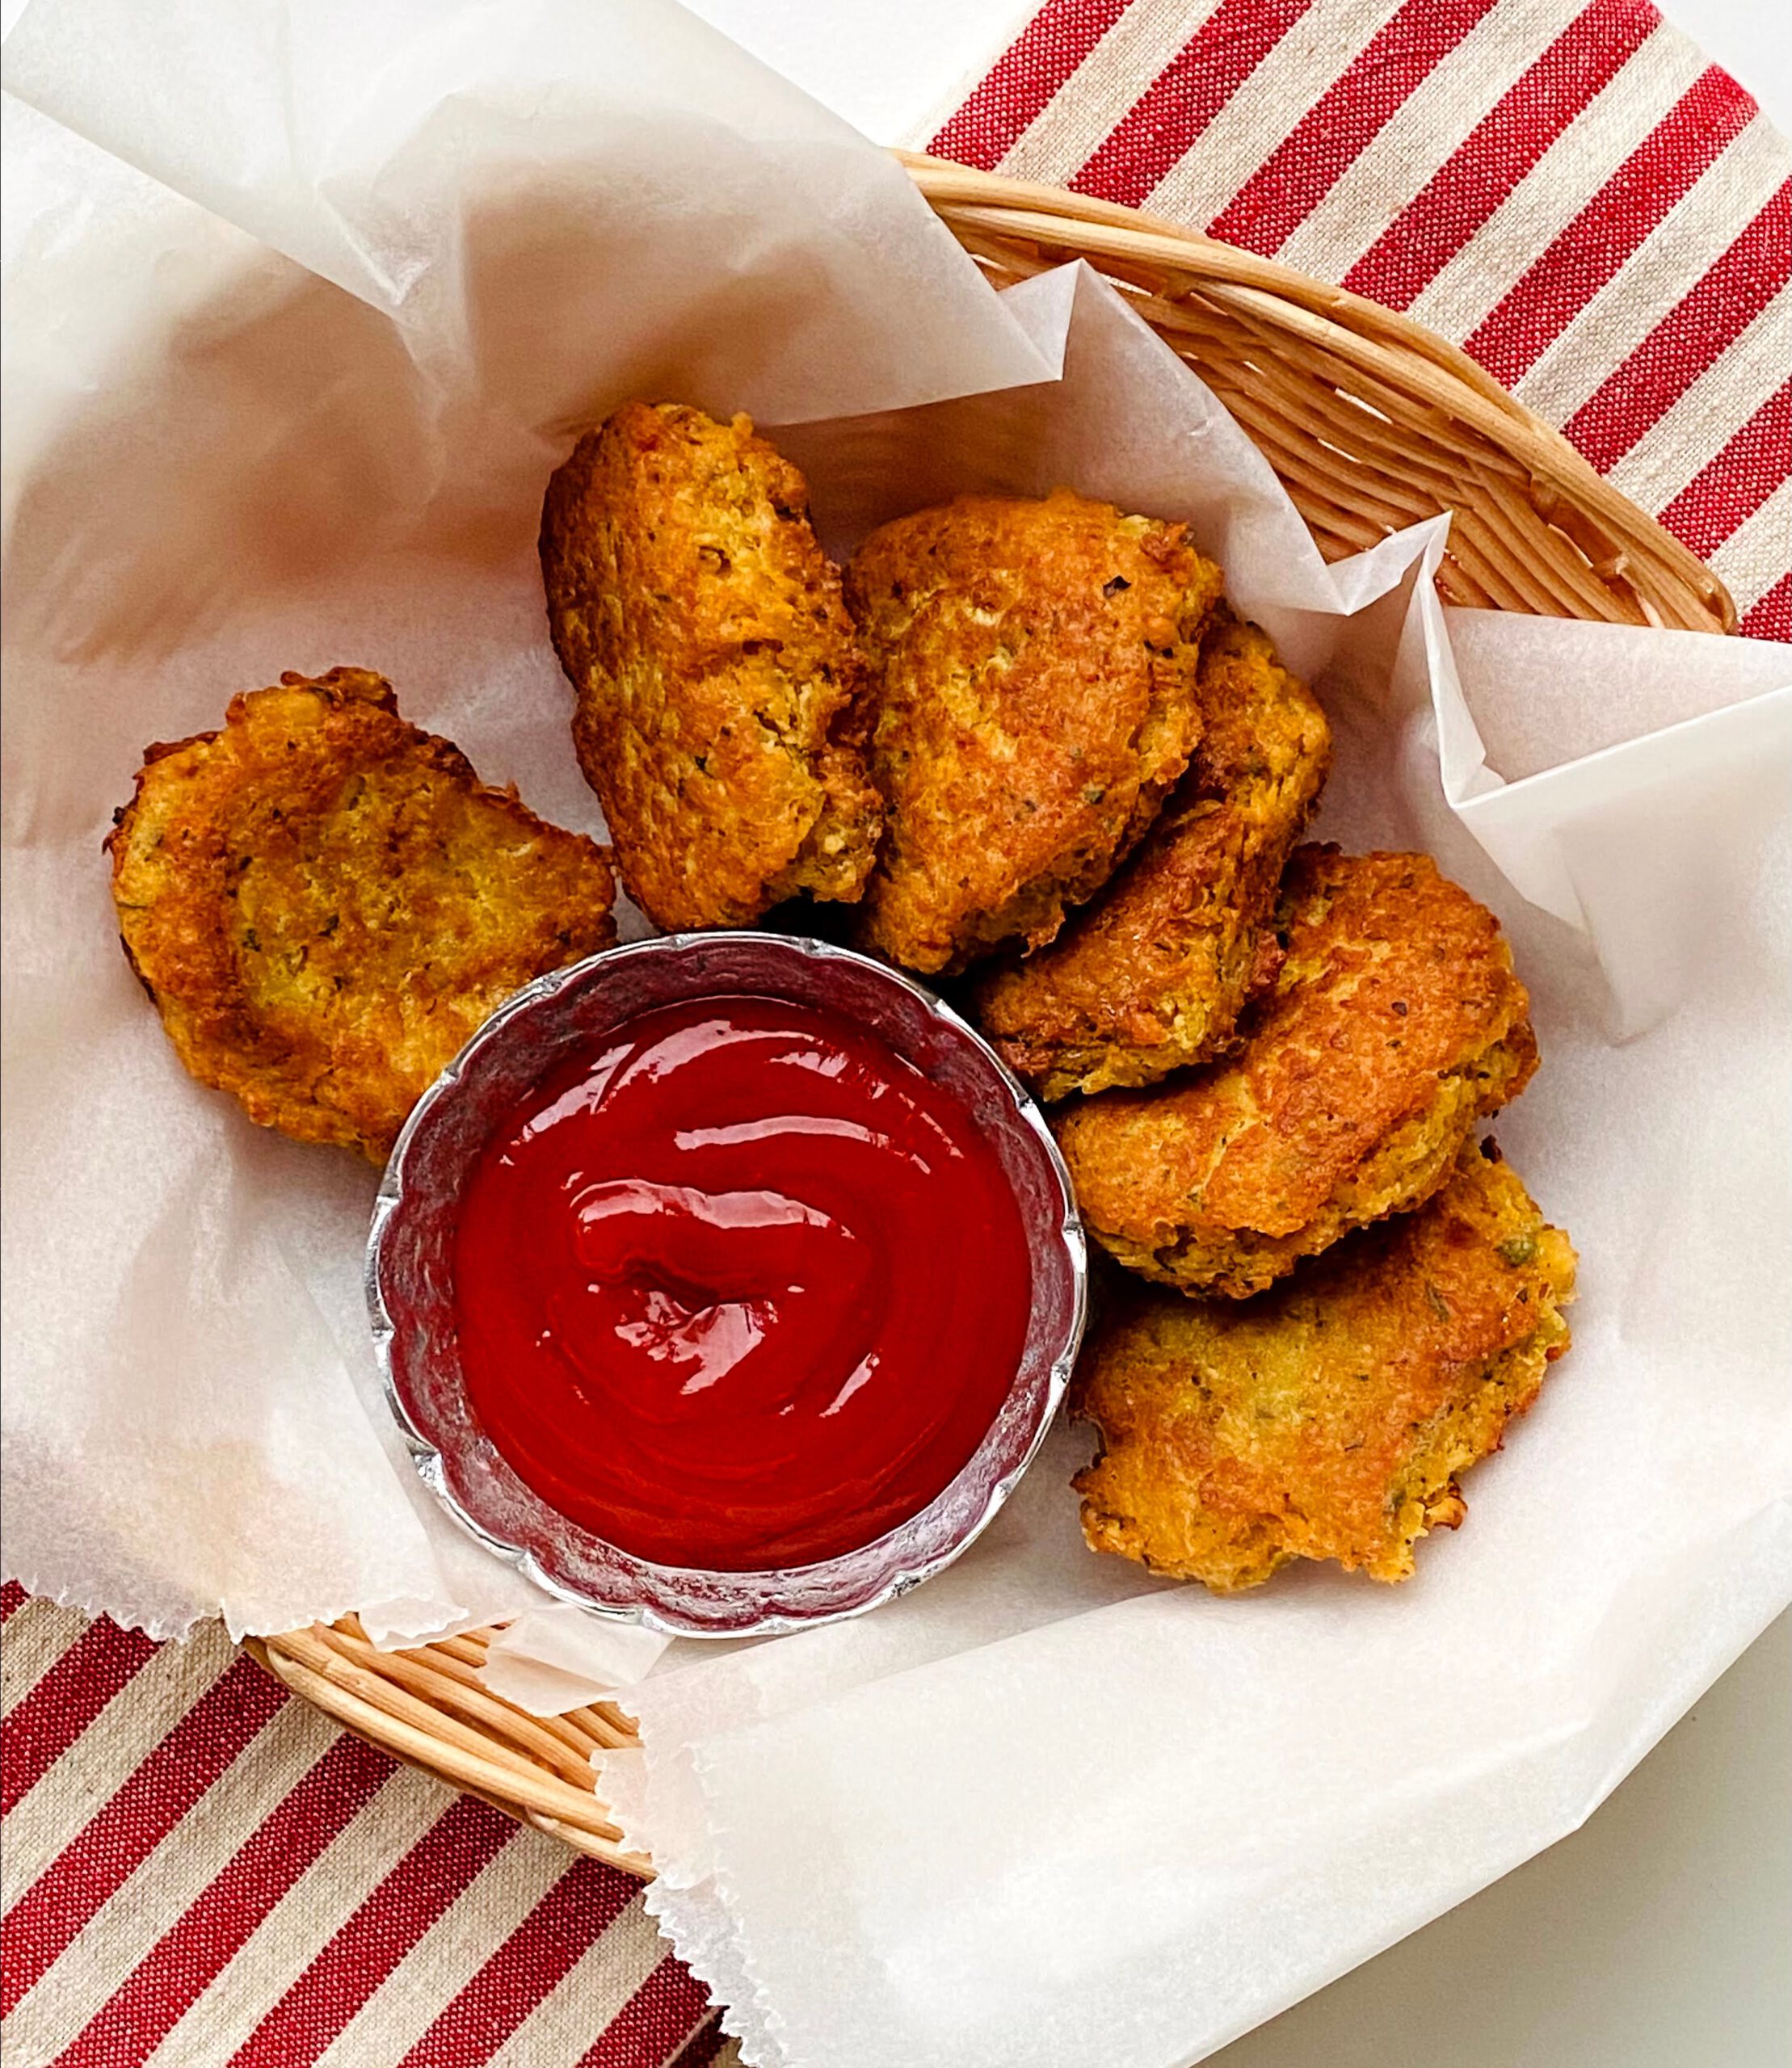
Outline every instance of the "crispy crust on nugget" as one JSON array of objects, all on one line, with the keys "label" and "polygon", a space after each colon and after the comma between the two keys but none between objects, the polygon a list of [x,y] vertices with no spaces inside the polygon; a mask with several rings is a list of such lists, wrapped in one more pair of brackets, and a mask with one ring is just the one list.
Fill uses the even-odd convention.
[{"label": "crispy crust on nugget", "polygon": [[1198,677],[1204,735],[1185,776],[1136,853],[1097,902],[1070,919],[1055,941],[1021,962],[1006,965],[980,980],[974,1002],[982,1025],[1006,1061],[1047,1100],[1119,1087],[1142,1087],[1236,1046],[1235,1024],[1250,996],[1273,980],[1281,957],[1271,928],[1281,872],[1314,808],[1330,763],[1330,730],[1317,700],[1280,662],[1266,634],[1224,612],[1202,642]]},{"label": "crispy crust on nugget", "polygon": [[1274,992],[1235,1058],[1142,1092],[1113,1092],[1074,1105],[1057,1125],[1087,1225],[1129,1268],[1188,1292],[1250,1297],[1356,1226],[1417,1207],[1442,1184],[1472,1125],[1521,1091],[1536,1065],[1527,997],[1495,917],[1416,854],[1346,856],[1331,846],[1298,850],[1285,881],[1277,925],[1285,952]]},{"label": "crispy crust on nugget", "polygon": [[805,480],[738,416],[726,425],[688,406],[629,404],[583,439],[552,479],[545,500],[539,547],[553,645],[578,694],[573,732],[580,766],[603,805],[625,888],[654,923],[670,930],[746,924],[797,892],[850,902],[860,896],[877,849],[882,815],[863,761],[866,675],[841,598],[840,578],[811,531]]},{"label": "crispy crust on nugget", "polygon": [[1388,1583],[1411,1574],[1415,1540],[1433,1527],[1456,1528],[1466,1513],[1457,1475],[1500,1447],[1506,1424],[1534,1402],[1547,1364],[1569,1347],[1562,1308],[1573,1295],[1575,1257],[1567,1235],[1546,1224],[1515,1175],[1472,1143],[1463,1147],[1445,1185],[1420,1212],[1354,1235],[1292,1282],[1247,1305],[1184,1299],[1138,1287],[1113,1309],[1083,1358],[1073,1389],[1073,1410],[1100,1427],[1102,1454],[1075,1480],[1089,1545],[1224,1593],[1256,1586],[1294,1558],[1329,1560]]},{"label": "crispy crust on nugget", "polygon": [[183,1065],[200,1082],[235,1095],[254,1120],[303,1141],[340,1144],[382,1161],[415,1100],[494,1008],[532,977],[613,944],[613,879],[600,847],[536,819],[511,791],[483,785],[458,749],[402,721],[389,684],[371,671],[340,667],[315,680],[287,673],[280,685],[233,698],[222,729],[152,748],[107,843],[124,945]]},{"label": "crispy crust on nugget", "polygon": [[862,909],[861,944],[919,972],[952,971],[1016,938],[1035,947],[1053,938],[1068,910],[1098,890],[1152,822],[1201,735],[1195,675],[1200,638],[1220,592],[1220,572],[1192,548],[1182,526],[1131,515],[1060,490],[1045,500],[970,496],[894,521],[866,540],[847,572],[847,595],[878,681],[871,767],[887,807],[886,844]]}]

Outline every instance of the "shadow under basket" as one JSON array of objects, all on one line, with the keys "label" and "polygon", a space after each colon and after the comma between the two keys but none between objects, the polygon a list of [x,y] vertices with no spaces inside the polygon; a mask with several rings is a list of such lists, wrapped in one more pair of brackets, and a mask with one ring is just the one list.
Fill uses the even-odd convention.
[{"label": "shadow under basket", "polygon": [[[1716,633],[1735,630],[1735,606],[1722,583],[1653,519],[1600,477],[1563,436],[1508,394],[1464,353],[1407,317],[1281,266],[1124,207],[906,153],[902,160],[936,212],[998,286],[1081,258],[1102,274],[1222,399],[1270,462],[1328,559],[1343,558],[1447,508],[1453,521],[1437,585],[1447,603],[1574,619]],[[352,1616],[245,1646],[286,1687],[383,1751],[597,1859],[646,1877],[651,1864],[626,1848],[599,1796],[593,1758],[638,1743],[631,1719],[608,1701],[554,1719],[536,1719],[485,1690],[477,1675],[492,1633],[471,1632],[406,1651],[378,1652]]]}]

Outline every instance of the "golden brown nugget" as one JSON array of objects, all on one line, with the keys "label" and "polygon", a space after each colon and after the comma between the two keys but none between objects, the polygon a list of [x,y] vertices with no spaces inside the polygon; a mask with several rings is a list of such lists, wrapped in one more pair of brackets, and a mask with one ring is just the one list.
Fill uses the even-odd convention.
[{"label": "golden brown nugget", "polygon": [[1466,1513],[1457,1475],[1500,1447],[1506,1424],[1533,1403],[1548,1364],[1569,1347],[1562,1308],[1573,1295],[1575,1258],[1567,1235],[1545,1223],[1516,1175],[1471,1143],[1463,1148],[1444,1187],[1419,1213],[1353,1235],[1290,1283],[1247,1304],[1190,1300],[1138,1287],[1113,1309],[1083,1358],[1072,1391],[1075,1411],[1100,1426],[1102,1452],[1075,1480],[1087,1541],[1172,1577],[1198,1579],[1222,1593],[1252,1587],[1294,1558],[1330,1560],[1389,1583],[1411,1574],[1415,1540],[1433,1527],[1456,1528]]},{"label": "golden brown nugget", "polygon": [[538,820],[510,790],[485,786],[457,748],[402,721],[389,685],[376,673],[341,667],[316,680],[287,673],[279,686],[235,696],[221,729],[151,749],[107,843],[124,946],[185,1067],[202,1082],[233,1095],[254,1120],[302,1141],[341,1144],[382,1162],[415,1100],[498,1005],[533,977],[614,944],[612,875],[599,846]]},{"label": "golden brown nugget", "polygon": [[862,758],[867,679],[834,568],[810,529],[805,480],[739,417],[724,425],[686,406],[629,404],[582,440],[549,483],[539,545],[553,645],[577,693],[573,735],[581,767],[602,803],[625,887],[655,924],[672,930],[748,924],[775,903],[800,893],[851,902],[860,896],[877,847],[881,812]]},{"label": "golden brown nugget", "polygon": [[866,893],[861,944],[919,972],[953,971],[1012,939],[1037,947],[1056,934],[1067,910],[1097,891],[1153,821],[1201,735],[1195,675],[1200,638],[1220,591],[1220,572],[1192,548],[1182,526],[1130,515],[1060,490],[1045,501],[971,496],[892,522],[868,538],[848,569],[846,595],[876,673],[877,712],[870,759],[888,815],[885,850]]},{"label": "golden brown nugget", "polygon": [[1073,917],[1050,945],[980,980],[974,1003],[982,1025],[1006,1061],[1047,1100],[1117,1087],[1142,1087],[1237,1045],[1236,1023],[1248,998],[1273,979],[1281,956],[1270,927],[1283,868],[1315,804],[1330,763],[1330,729],[1315,699],[1279,662],[1265,633],[1224,613],[1202,643],[1198,678],[1204,736],[1185,776],[1134,855],[1096,902]]},{"label": "golden brown nugget", "polygon": [[1257,1292],[1356,1226],[1417,1207],[1441,1184],[1472,1125],[1522,1090],[1537,1062],[1527,997],[1495,917],[1416,854],[1345,855],[1331,846],[1298,849],[1285,881],[1277,923],[1285,954],[1273,993],[1237,1057],[1147,1091],[1114,1092],[1077,1103],[1057,1124],[1086,1225],[1122,1264],[1182,1290],[1243,1297]]}]

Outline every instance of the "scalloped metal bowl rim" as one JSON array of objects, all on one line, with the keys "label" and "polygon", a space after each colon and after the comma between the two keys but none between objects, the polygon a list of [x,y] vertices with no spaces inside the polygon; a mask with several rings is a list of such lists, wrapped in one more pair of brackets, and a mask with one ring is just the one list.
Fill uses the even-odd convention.
[{"label": "scalloped metal bowl rim", "polygon": [[[384,1394],[422,1482],[459,1527],[550,1596],[613,1620],[636,1623],[667,1635],[728,1640],[782,1634],[856,1617],[900,1597],[953,1563],[990,1525],[1033,1461],[1062,1402],[1086,1326],[1088,1309],[1087,1249],[1069,1175],[1054,1137],[1036,1104],[986,1039],[942,999],[907,973],[832,944],[782,934],[755,933],[753,938],[823,962],[843,960],[900,987],[978,1050],[993,1070],[1012,1108],[1045,1150],[1063,1204],[1055,1234],[1071,1271],[1071,1310],[1066,1339],[1049,1368],[1035,1427],[1019,1459],[991,1488],[982,1508],[963,1532],[929,1558],[899,1568],[865,1599],[802,1615],[776,1612],[726,1628],[692,1620],[666,1604],[656,1583],[749,1578],[769,1583],[825,1573],[835,1561],[742,1575],[660,1565],[608,1545],[646,1583],[642,1598],[628,1605],[600,1600],[545,1564],[535,1549],[515,1542],[477,1518],[456,1492],[442,1448],[416,1425],[398,1392],[392,1356],[396,1328],[380,1284],[385,1236],[402,1192],[406,1156],[431,1112],[460,1081],[470,1059],[496,1040],[518,1015],[591,972],[634,956],[715,944],[728,935],[685,931],[619,944],[533,980],[503,1002],[479,1028],[413,1108],[387,1161],[372,1211],[364,1259],[364,1291]],[[957,1485],[957,1475],[931,1503],[892,1531],[843,1557],[860,1557],[920,1519]]]}]

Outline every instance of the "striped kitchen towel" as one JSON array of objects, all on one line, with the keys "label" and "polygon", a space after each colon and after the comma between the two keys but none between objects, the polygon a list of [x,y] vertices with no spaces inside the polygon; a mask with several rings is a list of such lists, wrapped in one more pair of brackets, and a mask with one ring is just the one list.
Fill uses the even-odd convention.
[{"label": "striped kitchen towel", "polygon": [[926,147],[954,160],[1142,207],[1402,309],[1459,344],[1710,565],[1733,592],[1746,633],[1792,637],[1792,153],[1746,92],[1641,0],[1050,0]]},{"label": "striped kitchen towel", "polygon": [[0,1793],[4,1920],[0,1994],[7,2068],[728,2068],[737,2058],[697,1986],[660,1940],[633,1878],[591,1860],[369,1748],[283,1689],[211,1625],[186,1644],[162,1645],[6,1586],[0,1646]]}]

